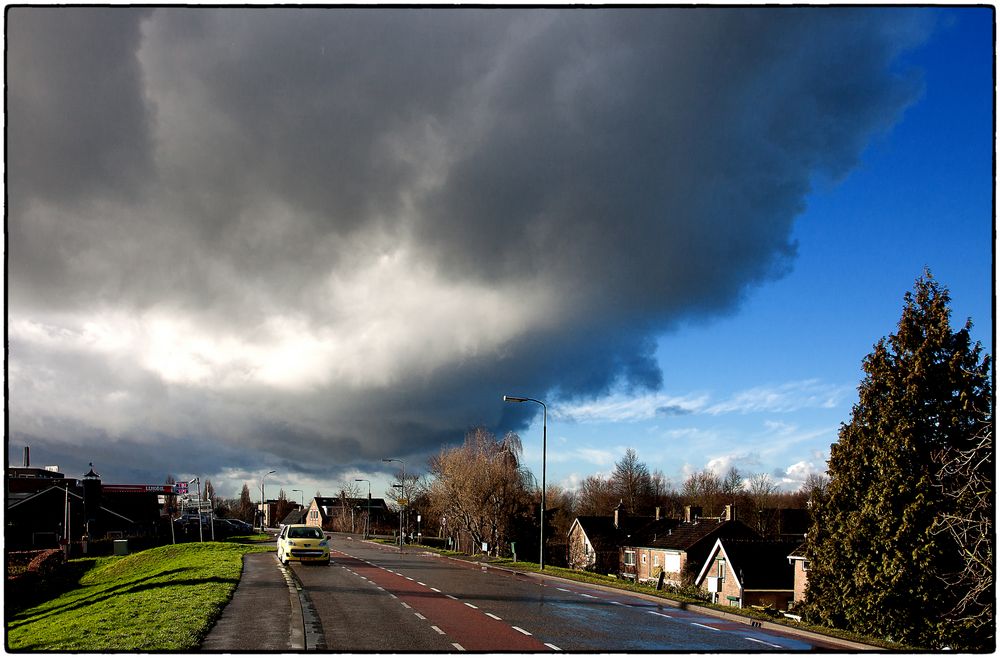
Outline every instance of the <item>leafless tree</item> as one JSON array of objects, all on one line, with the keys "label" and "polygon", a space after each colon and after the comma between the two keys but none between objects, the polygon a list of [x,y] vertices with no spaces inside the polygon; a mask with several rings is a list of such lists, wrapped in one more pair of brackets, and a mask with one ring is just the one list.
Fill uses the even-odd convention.
[{"label": "leafless tree", "polygon": [[949,591],[954,594],[955,604],[946,616],[949,622],[971,629],[975,634],[992,633],[994,618],[994,496],[993,479],[994,473],[993,430],[992,419],[985,416],[969,447],[944,450],[936,455],[936,459],[941,465],[937,479],[950,508],[938,515],[933,530],[934,534],[946,533],[952,540],[955,552],[954,568],[938,576]]},{"label": "leafless tree", "polygon": [[721,512],[722,500],[722,480],[713,472],[706,469],[695,472],[688,476],[683,485],[682,494],[687,504],[702,508],[703,514],[707,516]]},{"label": "leafless tree", "polygon": [[615,468],[610,479],[612,488],[614,492],[624,504],[626,510],[631,514],[638,514],[646,511],[651,501],[653,488],[649,471],[645,463],[640,461],[636,451],[632,448],[628,448],[624,456],[615,464]]},{"label": "leafless tree", "polygon": [[519,437],[514,433],[509,433],[500,439],[481,426],[467,432],[463,446],[444,450],[430,461],[431,471],[435,478],[428,493],[433,502],[432,506],[448,519],[447,526],[452,530],[460,529],[469,532],[476,546],[486,542],[494,554],[504,554],[508,551],[512,528],[516,518],[526,508],[532,475],[519,463],[522,449]]},{"label": "leafless tree", "polygon": [[619,501],[614,492],[610,480],[593,474],[584,479],[577,494],[577,516],[610,516]]}]

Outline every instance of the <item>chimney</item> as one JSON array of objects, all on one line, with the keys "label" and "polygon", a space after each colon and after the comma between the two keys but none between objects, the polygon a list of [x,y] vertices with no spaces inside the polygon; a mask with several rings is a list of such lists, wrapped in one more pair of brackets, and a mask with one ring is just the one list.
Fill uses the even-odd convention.
[{"label": "chimney", "polygon": [[702,507],[692,506],[685,506],[684,510],[685,514],[684,519],[685,523],[691,523],[697,520],[697,518],[701,515],[702,511]]},{"label": "chimney", "polygon": [[659,522],[661,515],[661,507],[657,506],[655,509],[655,520]]},{"label": "chimney", "polygon": [[25,446],[23,452],[23,467],[26,468],[30,467],[30,450],[28,446]]},{"label": "chimney", "polygon": [[613,514],[614,516],[614,526],[616,529],[620,529],[620,523],[624,517],[624,510],[623,501],[620,501],[619,505],[615,509]]},{"label": "chimney", "polygon": [[724,519],[722,520],[729,521],[736,520],[736,510],[735,505],[730,504],[725,506]]}]

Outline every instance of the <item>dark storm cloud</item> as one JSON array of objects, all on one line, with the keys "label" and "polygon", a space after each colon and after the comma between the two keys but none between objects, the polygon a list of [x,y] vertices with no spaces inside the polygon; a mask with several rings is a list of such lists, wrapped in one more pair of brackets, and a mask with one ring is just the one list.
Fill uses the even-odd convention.
[{"label": "dark storm cloud", "polygon": [[[928,27],[910,11],[858,9],[429,10],[16,8],[9,12],[8,128],[12,428],[45,442],[100,436],[204,437],[207,442],[268,454],[317,475],[391,454],[426,456],[476,423],[502,428],[522,426],[534,410],[500,403],[502,393],[582,399],[614,388],[656,389],[663,381],[655,359],[655,337],[687,318],[731,311],[748,288],[784,274],[795,259],[791,230],[815,178],[846,176],[873,135],[890,127],[920,90],[915,77],[895,71],[895,56],[920,41]],[[126,336],[111,350],[93,352],[95,325]],[[81,403],[74,386],[99,390]],[[288,352],[287,368],[274,368],[273,356]]]}]

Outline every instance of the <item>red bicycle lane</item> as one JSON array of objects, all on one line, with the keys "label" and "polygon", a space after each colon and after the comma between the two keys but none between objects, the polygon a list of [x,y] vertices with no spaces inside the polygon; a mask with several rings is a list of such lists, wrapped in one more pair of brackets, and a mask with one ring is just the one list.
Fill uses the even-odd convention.
[{"label": "red bicycle lane", "polygon": [[380,568],[341,552],[333,550],[334,560],[398,598],[400,602],[419,614],[467,651],[491,652],[502,651],[529,652],[552,651],[550,647],[523,631],[517,630],[509,624],[490,616],[471,606],[401,575]]}]

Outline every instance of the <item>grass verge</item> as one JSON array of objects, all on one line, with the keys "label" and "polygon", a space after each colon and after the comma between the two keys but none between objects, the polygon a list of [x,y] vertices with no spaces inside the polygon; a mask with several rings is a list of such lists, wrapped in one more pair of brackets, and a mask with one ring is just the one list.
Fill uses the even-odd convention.
[{"label": "grass verge", "polygon": [[272,550],[266,545],[253,545],[228,542],[208,542],[164,546],[121,557],[92,558],[70,562],[92,567],[81,576],[77,587],[50,600],[14,613],[7,621],[7,648],[12,651],[156,651],[190,650],[196,647],[216,620],[238,584],[242,569],[242,558],[246,553]]}]

